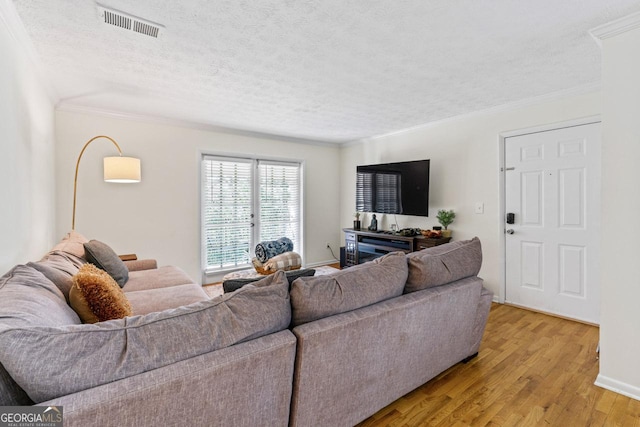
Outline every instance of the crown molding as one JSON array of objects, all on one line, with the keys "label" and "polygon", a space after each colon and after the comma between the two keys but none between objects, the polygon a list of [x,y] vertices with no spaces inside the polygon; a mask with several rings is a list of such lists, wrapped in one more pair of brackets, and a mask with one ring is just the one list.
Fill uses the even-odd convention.
[{"label": "crown molding", "polygon": [[339,145],[342,147],[348,147],[365,143],[375,140],[429,128],[455,122],[460,120],[469,119],[484,115],[491,114],[537,105],[543,103],[558,100],[571,96],[576,96],[596,92],[601,90],[601,83],[597,82],[589,84],[525,99],[471,112],[434,121],[397,131],[358,140],[350,141]]},{"label": "crown molding", "polygon": [[36,75],[45,90],[46,94],[54,105],[59,101],[59,96],[47,74],[34,46],[11,0],[0,0],[0,23],[5,27],[12,38],[25,54],[28,60],[32,65]]},{"label": "crown molding", "polygon": [[100,116],[124,120],[180,127],[211,132],[224,133],[239,136],[249,137],[317,146],[332,147],[340,147],[340,142],[322,141],[267,133],[249,130],[238,129],[203,123],[152,115],[130,113],[79,105],[61,101],[56,106],[55,111],[76,113]]},{"label": "crown molding", "polygon": [[589,34],[593,37],[597,44],[601,46],[603,40],[635,29],[640,27],[640,11],[632,14],[599,26],[589,30]]}]

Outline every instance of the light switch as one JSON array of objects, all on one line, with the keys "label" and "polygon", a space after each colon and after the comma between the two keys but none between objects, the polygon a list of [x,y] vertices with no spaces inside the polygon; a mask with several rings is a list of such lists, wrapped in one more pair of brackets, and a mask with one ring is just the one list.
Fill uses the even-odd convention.
[{"label": "light switch", "polygon": [[484,212],[484,203],[482,202],[476,202],[475,207],[475,213],[478,214],[483,214]]}]

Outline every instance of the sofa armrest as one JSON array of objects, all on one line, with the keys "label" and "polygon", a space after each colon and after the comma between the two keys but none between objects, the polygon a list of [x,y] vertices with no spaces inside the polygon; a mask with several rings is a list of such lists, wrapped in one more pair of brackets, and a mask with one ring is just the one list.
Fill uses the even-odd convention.
[{"label": "sofa armrest", "polygon": [[157,269],[157,261],[154,259],[143,259],[140,260],[123,261],[125,265],[129,271],[139,271],[144,270]]},{"label": "sofa armrest", "polygon": [[263,425],[284,426],[288,425],[295,353],[296,341],[291,331],[285,330],[188,359],[134,376],[41,403],[41,405],[64,406],[64,427],[75,427],[95,425],[97,419],[102,427],[166,425],[233,425],[252,426]]}]

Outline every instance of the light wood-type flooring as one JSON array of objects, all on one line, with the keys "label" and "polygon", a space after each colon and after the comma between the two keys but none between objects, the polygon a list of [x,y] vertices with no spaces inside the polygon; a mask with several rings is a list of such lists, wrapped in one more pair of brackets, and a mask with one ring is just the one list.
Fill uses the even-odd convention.
[{"label": "light wood-type flooring", "polygon": [[379,426],[566,426],[640,426],[640,401],[635,400],[593,385],[598,373],[598,356],[596,352],[599,332],[597,327],[554,317],[506,305],[493,304],[478,357],[467,364],[458,364],[417,389],[396,401],[361,423],[360,427]]}]

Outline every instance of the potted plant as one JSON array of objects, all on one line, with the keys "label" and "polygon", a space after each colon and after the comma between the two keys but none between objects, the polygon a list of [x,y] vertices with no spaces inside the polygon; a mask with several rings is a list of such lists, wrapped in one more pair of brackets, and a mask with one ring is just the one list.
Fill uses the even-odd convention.
[{"label": "potted plant", "polygon": [[448,226],[454,221],[455,217],[455,212],[452,210],[439,210],[436,217],[438,221],[444,228],[442,232],[442,237],[451,237],[451,230],[448,230]]},{"label": "potted plant", "polygon": [[361,228],[360,213],[358,212],[355,213],[355,218],[353,226],[354,231],[355,230],[360,230]]}]

